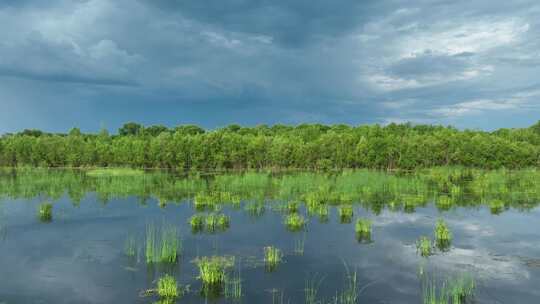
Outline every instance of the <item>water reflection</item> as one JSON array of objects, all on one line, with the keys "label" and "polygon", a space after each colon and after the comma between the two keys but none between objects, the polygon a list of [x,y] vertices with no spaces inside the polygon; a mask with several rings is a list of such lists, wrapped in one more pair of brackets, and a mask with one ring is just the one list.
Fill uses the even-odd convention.
[{"label": "water reflection", "polygon": [[[355,273],[358,302],[387,303],[421,303],[422,287],[419,272],[445,278],[463,272],[472,273],[477,283],[476,301],[480,303],[503,302],[536,303],[539,295],[536,287],[540,281],[540,269],[535,262],[540,258],[540,213],[536,207],[536,185],[519,178],[537,178],[535,173],[449,173],[441,178],[438,171],[421,174],[395,175],[364,171],[324,175],[310,173],[225,175],[189,178],[158,172],[136,177],[92,178],[79,171],[20,170],[3,174],[0,178],[0,237],[5,234],[0,246],[0,268],[5,279],[0,281],[0,302],[17,303],[150,303],[158,301],[155,295],[140,298],[141,292],[155,287],[159,278],[168,273],[189,290],[178,302],[235,302],[240,292],[242,301],[252,303],[301,303],[306,301],[306,287],[314,275],[324,278],[317,288],[316,299],[329,301],[348,290],[348,279]],[[183,249],[174,263],[146,263],[147,226],[151,223],[168,223],[178,228]],[[206,256],[234,256],[236,261],[230,269],[226,284],[211,292],[204,288],[196,259]],[[416,242],[422,234],[432,238],[437,220],[443,216],[453,236],[451,245],[427,259],[417,255]],[[269,272],[264,249],[270,246],[281,249],[281,262]],[[46,201],[53,203],[52,223],[44,224],[38,220],[39,206]],[[370,232],[359,239],[355,227],[358,218],[371,221]],[[288,217],[302,217],[306,222],[299,229],[289,229]],[[195,213],[204,217],[200,231],[192,232],[191,219]],[[218,215],[227,215],[230,224],[219,229]],[[502,200],[505,207],[494,210],[494,197]],[[477,184],[488,189],[480,191]]]}]

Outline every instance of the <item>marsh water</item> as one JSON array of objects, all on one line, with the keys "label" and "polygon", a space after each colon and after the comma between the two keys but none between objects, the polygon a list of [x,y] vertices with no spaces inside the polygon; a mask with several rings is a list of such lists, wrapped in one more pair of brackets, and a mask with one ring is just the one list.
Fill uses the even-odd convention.
[{"label": "marsh water", "polygon": [[[390,173],[367,171],[349,171],[337,173],[244,173],[203,175],[199,174],[183,175],[160,172],[129,176],[90,176],[84,171],[21,169],[0,171],[0,303],[155,303],[159,297],[143,293],[155,287],[157,279],[165,274],[172,274],[187,291],[176,303],[306,303],[306,286],[316,285],[316,303],[334,303],[334,297],[345,288],[352,273],[356,273],[358,303],[423,303],[425,278],[438,282],[466,273],[475,280],[474,303],[540,303],[540,183],[540,174],[533,170],[516,172],[502,171],[485,171],[445,168],[417,173]],[[235,256],[235,264],[228,272],[241,278],[241,297],[230,296],[224,291],[209,295],[203,292],[195,259],[206,256]],[[181,239],[181,252],[176,263],[147,263],[145,257],[145,238],[149,224],[177,226]],[[432,237],[437,219],[444,219],[452,233],[452,244],[447,250],[436,250],[429,258],[418,255],[416,242],[422,236]],[[188,221],[193,214],[207,215],[216,212],[230,216],[229,228],[218,231],[193,231]],[[265,266],[263,249],[267,246],[275,246],[283,252],[282,262],[272,269]],[[358,241],[355,231],[355,221],[361,217],[372,221],[371,240]],[[300,214],[308,221],[303,229],[289,229],[283,219],[292,212]],[[45,202],[52,203],[52,221],[41,221],[38,207]],[[353,206],[353,217],[344,219],[337,211],[344,206]],[[135,254],[126,254],[127,239],[134,240]]]}]

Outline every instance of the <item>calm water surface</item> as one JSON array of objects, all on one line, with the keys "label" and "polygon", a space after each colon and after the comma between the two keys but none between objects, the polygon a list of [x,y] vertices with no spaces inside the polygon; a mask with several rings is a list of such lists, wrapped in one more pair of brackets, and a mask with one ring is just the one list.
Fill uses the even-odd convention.
[{"label": "calm water surface", "polygon": [[[272,208],[275,201],[266,202],[266,211],[260,216],[250,215],[243,206],[250,203],[243,200],[240,207],[225,206],[221,211],[231,217],[231,226],[227,231],[213,234],[192,234],[188,221],[195,211],[191,200],[172,202],[160,207],[158,200],[150,196],[143,205],[138,195],[115,197],[104,203],[95,192],[86,192],[80,202],[75,203],[66,192],[54,200],[53,222],[41,223],[37,217],[38,206],[45,198],[41,195],[25,199],[4,197],[0,202],[0,304],[56,303],[155,303],[156,297],[140,297],[142,291],[154,287],[158,277],[164,273],[172,273],[182,285],[190,285],[190,291],[177,303],[227,303],[235,301],[221,297],[206,300],[200,293],[201,285],[194,259],[199,256],[230,255],[237,257],[235,269],[241,273],[243,295],[241,303],[278,303],[277,298],[283,298],[285,303],[305,303],[304,291],[307,280],[314,279],[320,282],[317,298],[328,300],[344,287],[347,271],[356,271],[361,292],[358,303],[423,303],[420,271],[441,278],[466,271],[474,276],[477,285],[475,303],[540,303],[540,211],[537,207],[526,211],[510,209],[494,216],[488,207],[456,207],[442,213],[430,203],[411,212],[383,210],[378,214],[355,204],[353,223],[340,223],[336,208],[332,206],[327,220],[308,216],[304,206],[299,210],[309,221],[304,232],[289,232],[283,223],[283,213]],[[147,266],[144,256],[144,236],[148,223],[165,223],[177,225],[181,233],[183,249],[179,262],[173,266]],[[416,253],[416,240],[423,235],[430,236],[439,216],[446,220],[454,236],[451,251],[424,258]],[[362,216],[373,220],[372,243],[360,243],[355,239],[354,222]],[[283,262],[272,272],[265,270],[263,248],[270,245],[280,248],[284,254]],[[130,236],[136,237],[139,248],[137,258],[124,255],[125,241]]]}]

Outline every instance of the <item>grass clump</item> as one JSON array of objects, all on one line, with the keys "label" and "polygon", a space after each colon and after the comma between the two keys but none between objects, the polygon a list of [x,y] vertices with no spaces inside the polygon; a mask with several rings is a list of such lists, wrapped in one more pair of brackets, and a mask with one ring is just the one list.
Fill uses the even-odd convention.
[{"label": "grass clump", "polygon": [[428,237],[424,236],[422,236],[417,242],[416,247],[417,245],[417,252],[423,257],[428,257],[432,255],[433,253],[433,247],[432,242]]},{"label": "grass clump", "polygon": [[198,279],[202,280],[203,286],[203,292],[212,291],[221,291],[227,278],[227,272],[229,268],[233,267],[235,262],[234,257],[222,256],[214,256],[210,257],[204,257],[196,259],[195,262],[199,269],[199,274]]},{"label": "grass clump", "polygon": [[287,203],[286,209],[288,213],[297,213],[299,209],[299,203],[296,201],[291,201]]},{"label": "grass clump", "polygon": [[174,277],[168,274],[167,274],[158,279],[156,287],[157,288],[145,290],[141,295],[144,296],[149,296],[156,295],[159,297],[159,301],[155,302],[161,304],[171,304],[176,303],[176,299],[180,297],[184,294],[184,289],[179,285]]},{"label": "grass clump", "polygon": [[86,172],[86,175],[93,177],[109,177],[114,176],[112,177],[125,176],[140,176],[144,174],[143,170],[128,168],[101,168],[99,169],[93,169]]},{"label": "grass clump", "polygon": [[160,298],[171,299],[172,299],[176,298],[180,296],[180,292],[177,281],[176,280],[173,276],[167,274],[159,279],[157,285],[157,293]]},{"label": "grass clump", "polygon": [[176,262],[181,251],[181,242],[177,227],[170,225],[165,225],[158,229],[153,224],[147,225],[146,238],[146,260],[148,264],[153,263],[174,263]]},{"label": "grass clump", "polygon": [[207,231],[212,233],[218,231],[224,231],[228,229],[230,225],[230,217],[224,214],[211,214],[206,217],[205,222],[206,229]]},{"label": "grass clump", "polygon": [[264,248],[265,257],[264,259],[266,267],[268,270],[273,271],[281,261],[283,256],[281,250],[273,246],[268,246]]},{"label": "grass clump", "polygon": [[460,276],[446,280],[439,284],[433,279],[423,282],[423,304],[459,304],[470,303],[474,295],[476,285],[474,279],[469,275],[460,275]]},{"label": "grass clump", "polygon": [[40,221],[45,222],[51,222],[52,220],[52,212],[53,206],[51,203],[45,202],[39,206],[38,218],[39,216]]},{"label": "grass clump", "polygon": [[434,233],[435,235],[436,245],[440,250],[445,251],[450,247],[452,239],[452,234],[445,221],[441,219],[439,219],[436,224]]},{"label": "grass clump", "polygon": [[352,206],[347,205],[345,206],[341,206],[338,211],[340,220],[340,223],[350,223],[352,222],[353,214],[353,210]]},{"label": "grass clump", "polygon": [[319,222],[324,223],[328,222],[329,214],[329,210],[327,206],[325,205],[320,205],[316,210],[316,212],[318,216]]},{"label": "grass clump", "polygon": [[462,275],[450,281],[449,286],[449,296],[453,304],[460,304],[465,303],[474,296],[474,292],[476,287],[476,284],[472,276],[468,275]]},{"label": "grass clump", "polygon": [[439,209],[444,210],[448,210],[452,207],[454,203],[453,198],[450,197],[446,195],[442,195],[438,197],[436,201],[436,205]]},{"label": "grass clump", "polygon": [[372,224],[371,220],[367,219],[358,219],[356,223],[355,228],[356,234],[358,241],[363,242],[367,242],[371,241]]},{"label": "grass clump", "polygon": [[495,215],[497,215],[501,213],[504,210],[505,206],[504,202],[503,201],[498,199],[494,199],[489,202],[490,212]]},{"label": "grass clump", "polygon": [[202,231],[204,227],[205,220],[204,215],[199,214],[195,214],[189,219],[189,223],[191,227],[192,232],[196,233]]},{"label": "grass clump", "polygon": [[294,213],[286,216],[285,221],[286,226],[288,230],[295,232],[296,231],[300,231],[304,229],[306,222],[305,218],[303,216],[296,213]]}]

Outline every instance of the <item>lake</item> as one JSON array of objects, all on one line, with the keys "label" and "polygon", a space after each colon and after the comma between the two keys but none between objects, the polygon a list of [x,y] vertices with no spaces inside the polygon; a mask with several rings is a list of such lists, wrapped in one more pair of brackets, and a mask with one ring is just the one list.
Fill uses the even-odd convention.
[{"label": "lake", "polygon": [[[540,173],[535,170],[507,171],[487,171],[457,168],[437,168],[415,172],[383,172],[362,170],[326,173],[311,172],[190,174],[186,175],[156,171],[122,176],[92,175],[83,170],[5,169],[0,171],[0,303],[269,303],[540,303]],[[174,277],[183,295],[176,298],[160,297],[157,290],[158,281],[167,275]],[[201,271],[204,259],[221,261],[222,280],[206,284]],[[443,243],[435,230],[438,224],[451,236]],[[463,284],[471,287],[455,298],[451,298]],[[426,255],[419,246],[422,236],[428,243]],[[269,247],[274,250],[276,260],[268,259]],[[366,231],[357,233],[357,228],[365,224]]]}]

